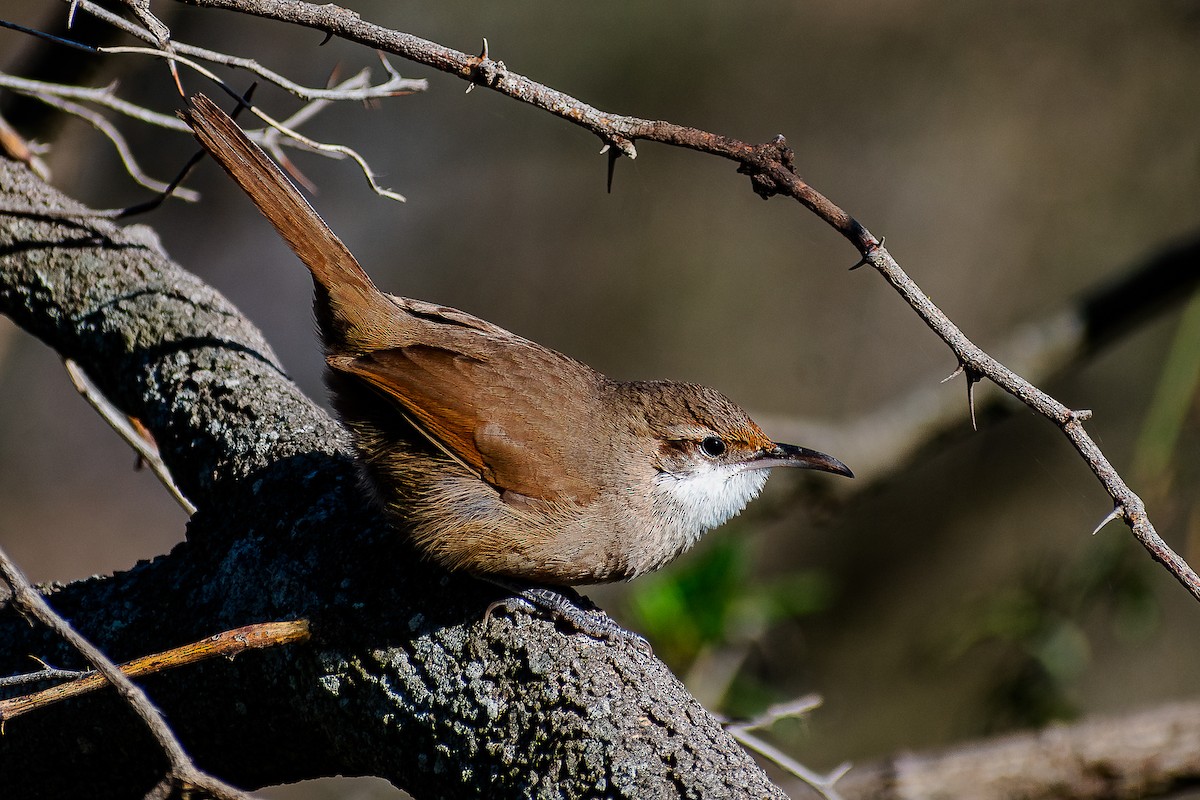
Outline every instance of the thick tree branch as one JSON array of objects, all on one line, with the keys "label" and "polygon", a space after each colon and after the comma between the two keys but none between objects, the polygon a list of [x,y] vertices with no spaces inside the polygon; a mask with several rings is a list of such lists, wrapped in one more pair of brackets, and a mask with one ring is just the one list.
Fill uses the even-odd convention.
[{"label": "thick tree branch", "polygon": [[[243,787],[335,774],[377,774],[419,795],[638,796],[782,796],[761,771],[660,662],[633,649],[562,633],[543,620],[482,615],[497,590],[465,577],[446,575],[418,561],[363,498],[342,430],[288,382],[261,336],[220,294],[169,262],[146,231],[91,218],[14,162],[0,164],[0,311],[87,370],[117,407],[145,423],[182,491],[199,509],[188,525],[188,540],[171,553],[115,577],[77,582],[54,593],[54,608],[114,660],[125,660],[255,622],[308,617],[314,626],[311,644],[243,654],[233,662],[210,662],[147,678],[143,684],[199,767]],[[112,697],[101,692],[13,721],[0,741],[0,762],[24,766],[5,778],[5,798],[60,796],[87,786],[89,797],[127,797],[154,785],[162,759],[136,722]],[[31,653],[66,669],[79,666],[78,657],[47,633],[10,614],[0,617],[0,673],[21,672]]]}]

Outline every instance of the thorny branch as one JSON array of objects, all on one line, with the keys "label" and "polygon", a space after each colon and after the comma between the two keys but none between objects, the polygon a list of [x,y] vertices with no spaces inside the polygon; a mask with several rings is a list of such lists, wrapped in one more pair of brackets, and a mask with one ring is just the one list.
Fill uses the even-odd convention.
[{"label": "thorny branch", "polygon": [[[1188,237],[1137,259],[1111,280],[1047,315],[1020,325],[991,349],[996,357],[1033,381],[1045,382],[1192,295],[1200,284],[1200,231]],[[905,394],[889,398],[884,406],[842,424],[795,417],[756,415],[785,440],[822,440],[855,466],[856,481],[838,483],[822,490],[840,499],[858,494],[916,459],[919,452],[944,435],[964,430],[970,409],[935,383],[920,381]],[[981,402],[980,411],[997,409],[1004,395],[992,392]],[[963,374],[961,366],[951,377]]]},{"label": "thorny branch", "polygon": [[691,127],[609,113],[512,71],[486,53],[474,57],[421,38],[364,21],[357,13],[335,6],[285,0],[180,0],[190,5],[235,11],[312,28],[440,70],[541,109],[593,132],[607,146],[631,158],[636,157],[635,141],[640,139],[694,150],[738,162],[738,172],[750,177],[754,191],[765,198],[780,194],[798,201],[853,244],[862,256],[859,265],[872,265],[952,351],[966,373],[990,380],[1060,428],[1097,477],[1132,532],[1157,561],[1163,564],[1195,598],[1200,599],[1200,576],[1159,537],[1141,500],[1127,485],[1082,426],[1090,411],[1070,409],[997,361],[976,345],[928,298],[868,229],[797,175],[792,154],[782,136],[760,146]]}]

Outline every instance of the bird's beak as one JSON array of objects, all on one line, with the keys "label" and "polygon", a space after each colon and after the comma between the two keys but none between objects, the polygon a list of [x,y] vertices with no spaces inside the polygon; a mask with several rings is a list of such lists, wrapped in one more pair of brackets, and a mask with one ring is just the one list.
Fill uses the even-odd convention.
[{"label": "bird's beak", "polygon": [[841,475],[850,478],[854,477],[853,472],[838,459],[823,453],[803,447],[787,444],[777,444],[763,450],[758,457],[748,462],[747,466],[752,469],[766,469],[776,467],[788,467],[817,470]]}]

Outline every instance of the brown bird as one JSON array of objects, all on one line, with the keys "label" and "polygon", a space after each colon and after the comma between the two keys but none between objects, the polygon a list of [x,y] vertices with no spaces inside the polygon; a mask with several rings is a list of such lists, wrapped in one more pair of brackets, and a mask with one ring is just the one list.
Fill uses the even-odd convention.
[{"label": "brown bird", "polygon": [[852,477],[851,471],[835,458],[806,448],[772,442],[741,408],[713,389],[689,383],[613,381],[580,362],[456,309],[381,293],[348,250],[277,167],[215,104],[200,94],[182,115],[204,147],[244,190],[313,274],[316,316],[328,366],[327,381],[338,414],[352,435],[368,487],[394,524],[425,555],[447,569],[464,571],[508,585],[512,581],[563,586],[628,579],[662,567],[692,546],[708,530],[736,515],[761,489],[773,466],[814,469]]}]

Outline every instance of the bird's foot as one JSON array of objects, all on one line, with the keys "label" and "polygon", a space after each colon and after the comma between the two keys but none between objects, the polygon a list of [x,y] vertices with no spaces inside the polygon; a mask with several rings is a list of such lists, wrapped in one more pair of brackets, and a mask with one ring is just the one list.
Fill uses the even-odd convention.
[{"label": "bird's foot", "polygon": [[622,627],[605,612],[570,587],[559,588],[508,581],[500,578],[486,577],[486,581],[512,592],[514,596],[502,598],[491,603],[485,613],[485,622],[497,611],[520,611],[528,613],[541,609],[557,619],[565,621],[578,631],[597,639],[614,643],[629,642],[648,655],[653,655],[652,648],[645,638]]}]

